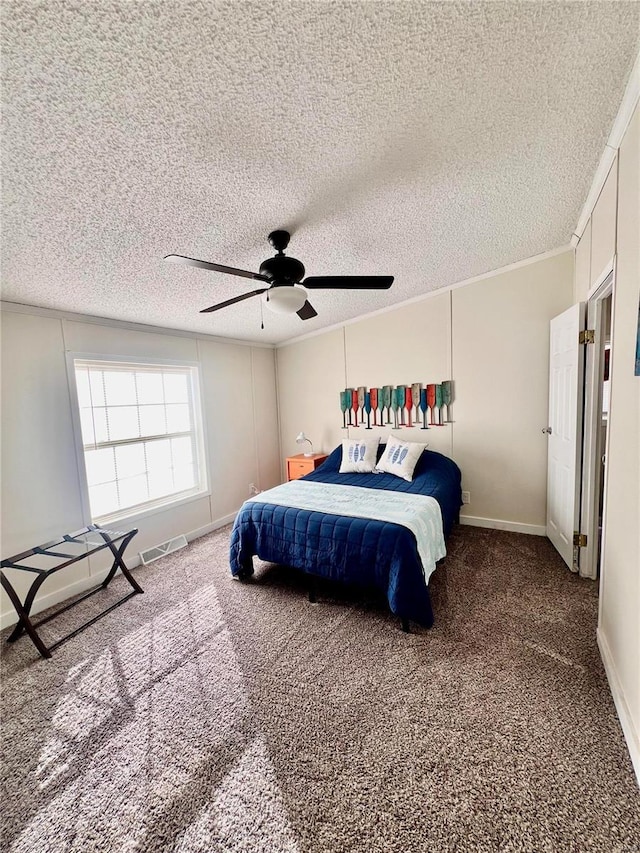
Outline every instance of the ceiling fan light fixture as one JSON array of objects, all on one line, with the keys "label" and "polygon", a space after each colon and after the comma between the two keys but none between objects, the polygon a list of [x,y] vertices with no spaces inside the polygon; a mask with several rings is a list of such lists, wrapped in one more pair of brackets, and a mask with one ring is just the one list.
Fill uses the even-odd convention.
[{"label": "ceiling fan light fixture", "polygon": [[286,314],[295,314],[300,310],[307,300],[307,293],[305,289],[297,284],[292,286],[285,286],[273,287],[264,292],[263,299],[268,308],[275,313]]}]

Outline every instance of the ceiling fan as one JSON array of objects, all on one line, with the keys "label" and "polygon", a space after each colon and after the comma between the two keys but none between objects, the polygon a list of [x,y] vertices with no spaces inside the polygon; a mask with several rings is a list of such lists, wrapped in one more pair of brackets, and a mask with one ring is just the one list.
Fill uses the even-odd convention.
[{"label": "ceiling fan", "polygon": [[268,240],[277,252],[275,256],[266,260],[261,264],[257,273],[179,255],[172,254],[165,256],[165,260],[176,263],[229,274],[265,282],[269,286],[260,288],[203,309],[200,313],[207,313],[219,310],[257,295],[266,294],[265,301],[269,308],[278,313],[297,314],[303,321],[318,316],[316,311],[307,299],[307,289],[361,290],[366,289],[382,290],[390,288],[394,276],[328,276],[303,278],[305,274],[305,268],[299,260],[283,255],[290,239],[290,233],[284,230],[277,230],[269,233]]}]

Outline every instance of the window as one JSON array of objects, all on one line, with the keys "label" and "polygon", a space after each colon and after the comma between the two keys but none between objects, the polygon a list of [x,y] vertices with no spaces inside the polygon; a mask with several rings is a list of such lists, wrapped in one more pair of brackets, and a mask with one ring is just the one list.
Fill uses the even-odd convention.
[{"label": "window", "polygon": [[135,363],[104,360],[73,358],[88,495],[93,522],[111,521],[206,492],[207,487],[197,367],[191,365]]}]

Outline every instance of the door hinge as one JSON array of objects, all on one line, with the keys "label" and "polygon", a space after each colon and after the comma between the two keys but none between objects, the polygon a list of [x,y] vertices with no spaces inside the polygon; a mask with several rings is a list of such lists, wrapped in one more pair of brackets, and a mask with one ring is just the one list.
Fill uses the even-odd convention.
[{"label": "door hinge", "polygon": [[579,344],[595,344],[595,330],[591,329],[580,331],[579,336]]},{"label": "door hinge", "polygon": [[573,542],[574,548],[579,548],[586,547],[588,539],[586,534],[581,534],[574,531]]}]

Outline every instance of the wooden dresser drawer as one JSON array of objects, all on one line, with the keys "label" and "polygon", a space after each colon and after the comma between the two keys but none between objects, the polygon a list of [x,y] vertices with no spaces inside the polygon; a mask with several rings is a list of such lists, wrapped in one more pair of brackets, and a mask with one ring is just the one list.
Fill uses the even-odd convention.
[{"label": "wooden dresser drawer", "polygon": [[311,456],[304,456],[304,454],[299,454],[286,459],[287,480],[289,481],[297,479],[313,471],[327,458],[327,454],[318,453]]},{"label": "wooden dresser drawer", "polygon": [[289,461],[288,466],[288,479],[291,480],[299,478],[310,472],[314,469],[312,465],[306,462]]}]

